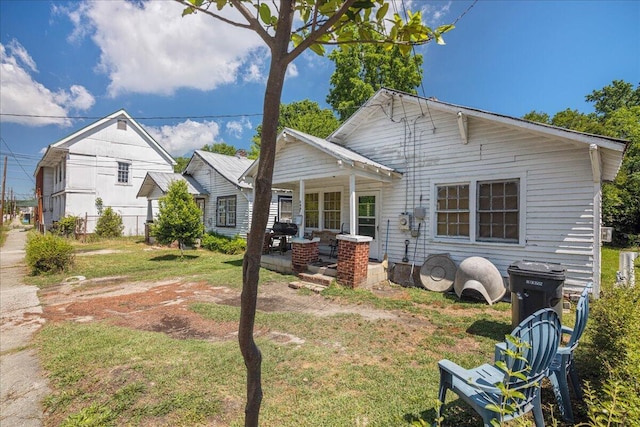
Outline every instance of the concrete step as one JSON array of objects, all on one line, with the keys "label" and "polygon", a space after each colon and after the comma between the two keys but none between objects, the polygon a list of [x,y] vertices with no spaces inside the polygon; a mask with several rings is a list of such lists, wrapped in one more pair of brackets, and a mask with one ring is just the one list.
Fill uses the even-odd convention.
[{"label": "concrete step", "polygon": [[299,289],[303,288],[308,289],[316,293],[319,293],[323,291],[323,290],[327,288],[327,286],[315,283],[313,283],[302,281],[295,281],[289,283],[289,287],[295,289]]},{"label": "concrete step", "polygon": [[329,276],[319,273],[299,273],[298,276],[302,281],[312,283],[318,284],[326,286],[329,286],[336,277]]},{"label": "concrete step", "polygon": [[321,274],[327,276],[336,277],[337,273],[337,264],[322,265],[318,266],[319,265],[308,264],[307,269],[308,271],[315,274]]}]

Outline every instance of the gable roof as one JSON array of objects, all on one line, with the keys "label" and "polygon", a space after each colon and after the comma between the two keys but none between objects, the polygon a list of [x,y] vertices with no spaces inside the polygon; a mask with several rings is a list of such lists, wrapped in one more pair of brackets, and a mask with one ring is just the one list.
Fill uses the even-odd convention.
[{"label": "gable roof", "polygon": [[186,167],[184,173],[189,173],[193,160],[197,157],[207,164],[223,177],[238,188],[244,188],[249,189],[253,187],[246,182],[240,181],[240,179],[244,172],[252,165],[253,161],[247,158],[227,155],[200,150],[195,150],[193,155]]},{"label": "gable roof", "polygon": [[73,144],[80,138],[85,135],[89,134],[103,125],[108,122],[119,119],[127,119],[127,122],[138,131],[152,148],[156,149],[161,156],[166,159],[169,164],[175,165],[176,163],[172,156],[139,124],[123,109],[121,109],[95,122],[90,124],[52,144],[48,146],[46,152],[38,163],[35,170],[34,175],[37,175],[38,171],[41,167],[47,166],[58,161],[61,153],[66,153]]},{"label": "gable roof", "polygon": [[159,188],[163,194],[166,194],[170,186],[173,181],[186,181],[189,194],[196,196],[205,195],[209,193],[192,177],[188,175],[184,175],[177,173],[147,172],[142,184],[135,198],[144,197],[149,197],[155,187]]},{"label": "gable roof", "polygon": [[[400,177],[402,173],[366,157],[347,148],[342,145],[289,128],[285,128],[280,134],[277,139],[276,152],[280,151],[286,142],[292,138],[308,145],[335,158],[342,163],[354,166],[356,165],[369,170],[387,176],[393,176]],[[248,176],[252,174],[259,163],[256,160],[247,171],[242,176]]]},{"label": "gable roof", "polygon": [[455,114],[461,113],[469,117],[474,117],[533,132],[548,136],[560,138],[578,143],[595,144],[600,147],[617,151],[624,152],[628,141],[622,139],[590,134],[549,125],[482,110],[444,102],[430,98],[426,98],[387,88],[381,88],[335,131],[326,139],[339,144],[361,125],[375,112],[377,106],[381,106],[388,102],[395,96],[417,104],[423,103],[425,107]]}]

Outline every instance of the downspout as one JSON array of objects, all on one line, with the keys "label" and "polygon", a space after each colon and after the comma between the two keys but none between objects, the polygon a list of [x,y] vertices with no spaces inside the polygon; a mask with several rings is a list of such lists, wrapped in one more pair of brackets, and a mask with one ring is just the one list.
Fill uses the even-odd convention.
[{"label": "downspout", "polygon": [[594,298],[599,298],[600,290],[601,260],[601,222],[602,218],[601,211],[602,189],[602,169],[601,154],[596,144],[591,144],[589,148],[589,152],[591,163],[593,178],[593,229],[594,237],[593,260],[593,292]]}]

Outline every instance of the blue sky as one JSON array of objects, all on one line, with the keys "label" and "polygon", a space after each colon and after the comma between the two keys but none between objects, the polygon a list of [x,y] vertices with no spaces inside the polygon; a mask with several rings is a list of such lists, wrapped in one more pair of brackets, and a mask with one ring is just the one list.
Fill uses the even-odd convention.
[{"label": "blue sky", "polygon": [[[0,109],[1,163],[8,155],[7,186],[20,198],[29,196],[35,186],[33,173],[44,147],[123,107],[175,156],[186,155],[203,145],[223,142],[247,149],[260,121],[268,57],[260,40],[253,33],[221,24],[203,15],[180,18],[181,6],[169,1],[127,3],[119,0],[83,2],[0,0]],[[445,34],[446,46],[428,45],[417,49],[424,57],[423,95],[453,103],[516,117],[535,109],[551,114],[569,108],[589,113],[593,107],[584,100],[585,95],[618,79],[640,84],[640,1],[517,1],[479,0],[433,1],[405,0],[413,10],[421,8],[428,24],[435,26],[451,22],[471,7],[452,32]],[[309,52],[301,56],[289,70],[282,102],[310,99],[324,107],[334,63]]]}]

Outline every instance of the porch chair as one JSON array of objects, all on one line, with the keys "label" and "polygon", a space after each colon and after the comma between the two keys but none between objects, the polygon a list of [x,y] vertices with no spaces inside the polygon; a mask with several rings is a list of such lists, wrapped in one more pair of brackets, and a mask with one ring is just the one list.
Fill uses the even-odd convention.
[{"label": "porch chair", "polygon": [[[503,363],[486,364],[467,370],[448,360],[440,360],[439,365],[440,375],[439,400],[444,404],[447,390],[451,390],[474,409],[482,417],[485,427],[490,427],[493,419],[505,421],[517,418],[532,410],[536,427],[544,427],[544,422],[541,404],[540,391],[541,380],[548,375],[549,366],[557,350],[561,333],[561,325],[557,315],[552,309],[546,308],[537,311],[526,318],[511,332],[516,342],[507,341],[506,350],[502,359]],[[499,406],[509,403],[514,409],[513,413],[504,415],[502,420],[500,414],[486,407],[491,404]],[[508,391],[518,390],[524,397],[506,396],[498,386],[501,382]],[[442,416],[443,405],[439,405],[437,418]],[[524,348],[519,348],[515,343],[526,343]],[[507,369],[513,374],[508,374]],[[518,372],[522,374],[512,375]]]}]

